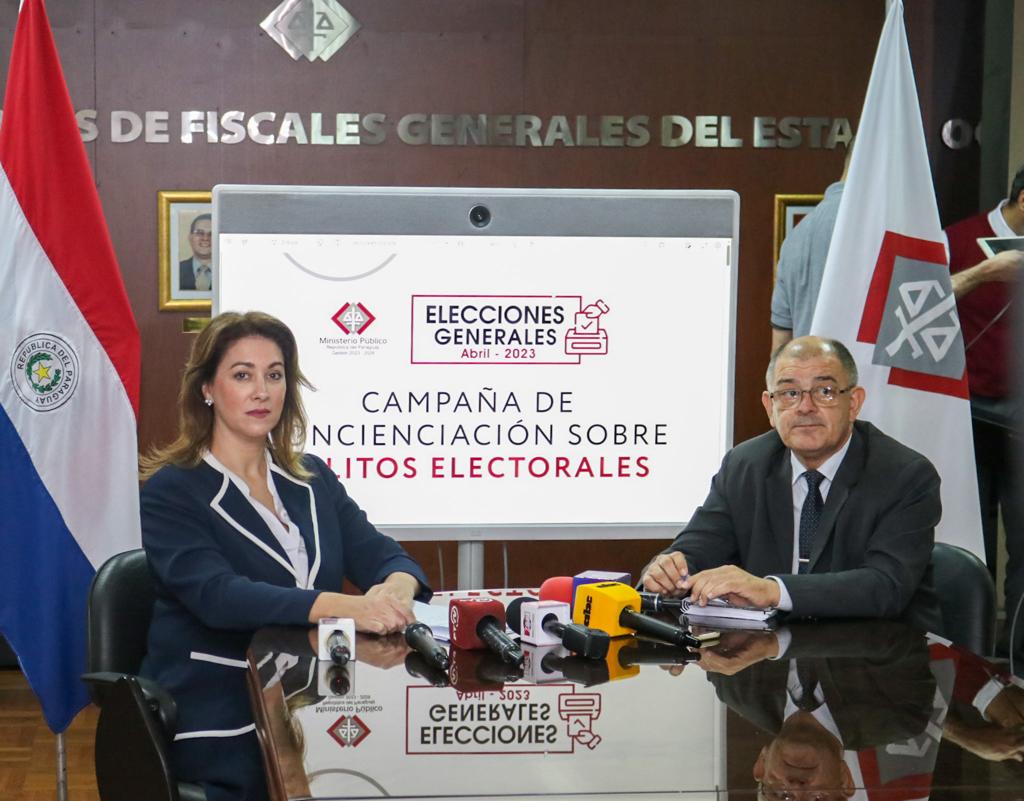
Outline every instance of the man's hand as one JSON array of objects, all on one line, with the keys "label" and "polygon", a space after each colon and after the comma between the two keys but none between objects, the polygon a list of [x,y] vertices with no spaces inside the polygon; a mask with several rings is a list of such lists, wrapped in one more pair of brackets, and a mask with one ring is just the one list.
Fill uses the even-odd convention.
[{"label": "man's hand", "polygon": [[752,665],[764,660],[776,657],[779,652],[777,636],[772,632],[731,631],[723,633],[718,643],[710,647],[701,649],[701,658],[696,664],[702,669],[708,672],[731,676]]},{"label": "man's hand", "polygon": [[987,260],[986,278],[990,281],[1010,282],[1018,279],[1024,266],[1024,252],[1017,250],[1008,250],[999,253]]},{"label": "man's hand", "polygon": [[1015,685],[1008,685],[996,695],[985,709],[985,715],[1000,727],[1009,729],[1021,726],[1024,722],[1024,690]]},{"label": "man's hand", "polygon": [[1024,252],[1016,250],[1006,250],[967,269],[951,275],[952,288],[956,297],[960,298],[987,282],[1011,282],[1019,279],[1024,268]]},{"label": "man's hand", "polygon": [[667,595],[676,596],[684,594],[690,587],[688,566],[684,555],[680,552],[671,552],[666,554],[660,554],[651,561],[645,569],[641,579],[645,590]]},{"label": "man's hand", "polygon": [[779,605],[781,592],[777,583],[771,579],[756,577],[734,565],[727,565],[703,571],[689,578],[691,602],[705,607],[710,600],[721,599],[737,606],[748,606],[763,609]]},{"label": "man's hand", "polygon": [[955,736],[947,737],[968,751],[988,761],[1004,761],[1009,760],[1024,762],[1024,732],[1014,729],[1002,729],[992,726],[974,728],[966,727]]}]

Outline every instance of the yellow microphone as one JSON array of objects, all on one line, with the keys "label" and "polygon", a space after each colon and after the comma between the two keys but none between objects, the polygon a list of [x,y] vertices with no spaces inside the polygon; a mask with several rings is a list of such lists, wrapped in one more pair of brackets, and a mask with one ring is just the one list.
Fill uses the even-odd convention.
[{"label": "yellow microphone", "polygon": [[638,632],[681,646],[699,648],[700,641],[684,629],[641,614],[641,599],[639,593],[630,586],[617,582],[602,582],[580,585],[577,589],[573,607],[573,621],[605,631],[612,637],[628,635]]}]

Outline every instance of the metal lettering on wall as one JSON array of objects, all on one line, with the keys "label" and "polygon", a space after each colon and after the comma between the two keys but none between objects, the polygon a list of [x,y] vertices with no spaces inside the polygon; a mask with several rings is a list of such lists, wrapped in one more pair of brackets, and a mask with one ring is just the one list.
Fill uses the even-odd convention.
[{"label": "metal lettering on wall", "polygon": [[215,110],[153,111],[113,110],[102,119],[96,109],[82,109],[76,114],[84,142],[92,142],[102,135],[112,143],[144,142],[163,145],[170,142],[224,144],[378,145],[393,139],[410,146],[593,147],[666,147],[786,149],[798,148],[830,149],[851,144],[853,129],[847,117],[807,116],[755,116],[744,123],[729,115],[555,115],[544,117],[528,114],[456,114],[410,113],[395,118],[384,113]]}]

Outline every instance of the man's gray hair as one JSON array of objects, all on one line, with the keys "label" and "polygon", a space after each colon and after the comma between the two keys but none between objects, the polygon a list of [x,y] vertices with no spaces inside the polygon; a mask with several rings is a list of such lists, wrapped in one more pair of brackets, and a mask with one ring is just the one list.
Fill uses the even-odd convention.
[{"label": "man's gray hair", "polygon": [[858,379],[858,371],[856,363],[852,355],[846,346],[838,340],[834,339],[814,337],[802,337],[795,340],[791,340],[776,350],[771,356],[766,373],[766,387],[771,391],[778,358],[785,356],[791,356],[798,360],[802,360],[819,356],[835,356],[846,373],[851,387],[857,385]]}]

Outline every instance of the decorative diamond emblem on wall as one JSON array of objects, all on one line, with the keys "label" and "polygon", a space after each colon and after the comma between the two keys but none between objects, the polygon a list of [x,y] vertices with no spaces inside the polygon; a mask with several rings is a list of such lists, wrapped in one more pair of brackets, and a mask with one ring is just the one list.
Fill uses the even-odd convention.
[{"label": "decorative diamond emblem on wall", "polygon": [[350,13],[335,0],[284,0],[261,24],[261,28],[290,55],[297,60],[304,55],[311,62],[319,58],[326,62],[359,31],[360,25]]}]

